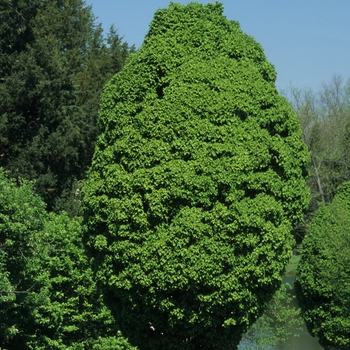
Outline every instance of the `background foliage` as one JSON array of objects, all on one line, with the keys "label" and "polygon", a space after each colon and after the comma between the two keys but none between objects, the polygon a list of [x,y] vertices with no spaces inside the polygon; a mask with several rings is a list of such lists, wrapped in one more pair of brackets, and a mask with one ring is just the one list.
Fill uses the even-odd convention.
[{"label": "background foliage", "polygon": [[103,86],[114,73],[120,70],[128,53],[134,50],[124,43],[112,27],[107,39],[103,38],[101,26],[95,24],[95,19],[89,7],[81,0],[35,0],[31,1],[19,0],[3,0],[0,4],[0,166],[9,170],[11,176],[35,180],[35,188],[48,205],[49,210],[68,210],[71,216],[79,213],[79,199],[75,192],[81,188],[80,182],[84,177],[87,167],[90,163],[98,131],[97,124],[98,104]]},{"label": "background foliage", "polygon": [[16,316],[21,317],[13,308],[23,296],[29,292],[33,287],[32,281],[24,278],[24,271],[29,257],[33,256],[33,251],[37,245],[35,238],[39,231],[43,230],[43,218],[45,214],[45,206],[38,196],[32,196],[32,190],[30,184],[23,184],[20,188],[16,186],[15,182],[7,179],[2,168],[0,168],[0,271],[0,300],[1,304],[0,311],[0,318],[1,346],[19,332],[18,327],[15,320]]},{"label": "background foliage", "polygon": [[309,159],[307,151],[301,139],[301,130],[298,121],[286,100],[277,93],[275,86],[275,70],[267,61],[261,47],[250,37],[243,33],[236,22],[228,21],[222,14],[222,5],[192,3],[186,6],[171,4],[168,9],[157,11],[142,47],[107,85],[102,99],[99,123],[102,134],[98,140],[89,177],[84,189],[84,204],[87,226],[85,238],[94,261],[98,283],[103,289],[107,301],[126,335],[143,349],[165,348],[169,349],[216,348],[235,349],[242,335],[261,314],[266,304],[279,287],[284,268],[290,257],[293,240],[291,230],[301,219],[309,200],[309,193],[304,180]]},{"label": "background foliage", "polygon": [[[283,92],[290,102],[298,117],[303,130],[303,140],[308,147],[311,157],[311,161],[309,167],[310,176],[308,179],[308,185],[311,191],[312,196],[312,200],[306,220],[309,221],[313,214],[317,209],[319,203],[328,204],[333,200],[337,187],[342,183],[350,180],[350,155],[349,151],[350,141],[350,79],[346,83],[341,76],[334,75],[332,79],[328,82],[323,84],[319,92],[315,92],[310,89],[301,89],[291,86]],[[300,226],[298,234],[300,234],[299,243],[305,234],[305,228]]]}]

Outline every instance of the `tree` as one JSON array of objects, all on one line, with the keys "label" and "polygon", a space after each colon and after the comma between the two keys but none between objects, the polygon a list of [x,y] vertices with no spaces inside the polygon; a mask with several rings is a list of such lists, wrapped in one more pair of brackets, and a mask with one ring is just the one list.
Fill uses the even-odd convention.
[{"label": "tree", "polygon": [[308,228],[308,232],[303,242],[302,249],[302,257],[298,267],[297,276],[295,285],[298,299],[307,326],[311,335],[319,337],[319,343],[327,350],[342,350],[349,349],[350,343],[350,265],[349,261],[350,251],[350,238],[349,234],[350,226],[350,182],[346,182],[339,187],[331,204],[321,207],[316,213]]},{"label": "tree", "polygon": [[0,346],[10,350],[15,349],[106,349],[110,348],[122,350],[134,349],[120,333],[114,320],[103,301],[101,293],[97,290],[82,243],[82,235],[81,218],[71,219],[63,212],[58,215],[53,213],[47,214],[44,203],[39,196],[33,194],[32,184],[24,182],[18,187],[14,180],[8,180],[1,168],[0,177],[0,230],[1,234],[0,253]]},{"label": "tree", "polygon": [[104,84],[122,65],[130,49],[112,28],[108,39],[103,39],[101,27],[94,23],[95,19],[90,7],[86,7],[83,0],[35,0],[31,1],[17,0],[4,0],[0,5],[0,166],[9,170],[11,176],[36,180],[35,188],[48,205],[48,209],[58,211],[65,209],[70,211],[72,215],[79,213],[79,199],[75,194],[90,163],[98,131],[97,118],[99,100]]},{"label": "tree", "polygon": [[284,93],[298,116],[303,132],[303,139],[309,150],[311,158],[311,162],[309,168],[310,175],[307,181],[308,186],[311,190],[312,198],[309,209],[305,217],[305,222],[295,230],[298,238],[298,243],[301,243],[306,233],[306,228],[308,223],[312,218],[320,203],[325,204],[331,203],[338,186],[345,181],[350,180],[350,155],[349,151],[350,129],[350,80],[344,85],[342,77],[335,75],[329,83],[324,83],[321,89],[316,94],[310,89],[303,90],[292,86]]},{"label": "tree", "polygon": [[344,86],[342,77],[335,75],[329,83],[324,83],[320,91],[316,94],[310,89],[301,90],[291,86],[286,95],[299,118],[303,131],[303,138],[309,149],[311,155],[310,172],[311,175],[308,184],[311,189],[313,199],[312,208],[313,213],[317,208],[317,202],[330,203],[333,198],[337,188],[341,183],[350,179],[350,160],[348,152],[349,146],[348,138],[350,122],[350,79]]},{"label": "tree", "polygon": [[266,304],[279,287],[284,268],[290,257],[293,240],[291,230],[301,219],[309,200],[309,193],[304,180],[309,159],[307,151],[301,139],[301,130],[297,119],[286,100],[278,95],[275,86],[275,70],[267,61],[260,45],[241,31],[238,23],[225,19],[221,3],[202,5],[195,2],[185,6],[172,3],[169,8],[157,11],[141,49],[131,56],[124,68],[106,85],[101,104],[99,123],[101,134],[98,140],[91,169],[83,190],[83,199],[86,221],[85,242],[93,261],[97,281],[123,333],[141,349],[236,349],[241,337],[262,313]]},{"label": "tree", "polygon": [[38,243],[34,238],[43,227],[43,219],[45,211],[45,206],[38,196],[32,196],[32,185],[23,183],[21,187],[17,186],[14,180],[8,180],[3,170],[0,167],[0,275],[0,347],[6,344],[11,344],[13,338],[19,331],[15,320],[17,316],[13,308],[23,296],[33,288],[33,281],[25,278],[24,271],[26,267],[27,259],[33,256],[33,250],[38,251]]}]

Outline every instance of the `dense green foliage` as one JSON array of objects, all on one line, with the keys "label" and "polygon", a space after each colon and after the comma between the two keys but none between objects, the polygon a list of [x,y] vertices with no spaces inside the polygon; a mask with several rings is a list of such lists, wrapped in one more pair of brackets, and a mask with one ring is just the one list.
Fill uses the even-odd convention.
[{"label": "dense green foliage", "polygon": [[291,305],[292,301],[296,298],[292,293],[292,286],[287,283],[281,285],[280,289],[279,289],[267,305],[263,315],[258,319],[244,336],[241,341],[239,349],[246,350],[268,350],[275,346],[283,344],[286,340],[292,336],[298,336],[297,331],[301,331],[303,323],[300,314],[300,309],[295,306]]},{"label": "dense green foliage", "polygon": [[15,321],[11,321],[16,318],[12,305],[18,304],[18,298],[20,298],[33,287],[31,281],[25,280],[23,272],[26,266],[27,259],[33,255],[33,249],[35,249],[37,242],[34,238],[43,228],[43,218],[45,210],[45,206],[39,197],[32,196],[32,188],[28,185],[24,185],[19,189],[13,181],[7,180],[1,168],[0,171],[0,289],[0,346],[3,346],[5,342],[18,332],[18,329]]},{"label": "dense green foliage", "polygon": [[99,100],[103,85],[116,72],[120,70],[127,55],[130,50],[127,44],[122,43],[113,27],[107,39],[103,39],[101,27],[94,24],[94,17],[90,8],[85,6],[83,0],[35,0],[31,1],[19,0],[5,0],[0,3],[0,165],[10,171],[11,176],[35,180],[35,188],[48,205],[49,210],[68,209],[72,215],[79,213],[79,200],[75,194],[90,162],[98,132],[97,119]]},{"label": "dense green foliage", "polygon": [[121,335],[117,333],[117,327],[108,309],[104,305],[101,294],[97,289],[92,277],[92,272],[82,245],[82,232],[81,219],[71,219],[63,212],[59,215],[46,213],[44,204],[40,197],[33,194],[32,185],[26,182],[19,186],[12,180],[7,179],[2,169],[0,175],[0,347],[11,350],[24,349],[132,349]]},{"label": "dense green foliage", "polygon": [[311,334],[319,337],[320,344],[327,350],[344,350],[350,348],[350,264],[349,260],[350,254],[350,182],[346,182],[339,187],[332,203],[319,209],[312,220],[302,246],[302,258],[299,264],[296,282],[296,291],[308,329]]},{"label": "dense green foliage", "polygon": [[85,238],[89,252],[94,259],[97,281],[124,334],[142,349],[235,349],[243,334],[262,313],[266,304],[278,289],[285,266],[290,257],[293,240],[291,229],[300,221],[309,201],[309,193],[304,179],[309,157],[301,138],[300,124],[287,101],[276,92],[274,67],[268,62],[260,45],[241,31],[238,23],[225,19],[221,3],[202,5],[195,2],[185,6],[172,3],[168,8],[156,12],[145,41],[139,51],[131,56],[124,68],[106,86],[102,100],[99,124],[102,133],[98,140],[89,177],[84,188],[84,204],[87,228]]}]

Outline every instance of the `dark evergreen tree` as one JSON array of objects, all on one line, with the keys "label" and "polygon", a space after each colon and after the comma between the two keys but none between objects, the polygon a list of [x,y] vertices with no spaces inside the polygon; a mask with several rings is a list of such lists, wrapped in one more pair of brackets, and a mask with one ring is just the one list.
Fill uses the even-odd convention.
[{"label": "dark evergreen tree", "polygon": [[95,141],[98,133],[97,123],[98,105],[103,86],[113,73],[121,69],[125,59],[130,50],[113,29],[107,39],[103,39],[101,27],[95,24],[91,8],[86,6],[82,0],[38,0],[28,1],[7,0],[0,3],[0,161],[0,165],[9,170],[11,175],[36,180],[35,188],[48,204],[49,210],[67,209],[72,215],[78,212],[79,202],[76,193],[79,188],[78,181],[83,179],[87,167],[90,163]]},{"label": "dark evergreen tree", "polygon": [[301,130],[298,120],[286,100],[276,92],[274,67],[267,61],[260,45],[241,31],[238,23],[225,19],[221,3],[202,5],[196,2],[185,6],[172,3],[169,8],[157,11],[145,40],[139,51],[131,56],[121,72],[115,75],[106,87],[102,100],[99,123],[102,133],[98,140],[89,177],[84,187],[84,207],[86,211],[86,243],[94,262],[97,280],[123,332],[142,349],[235,349],[243,334],[262,313],[266,304],[279,287],[284,269],[291,255],[293,240],[291,230],[301,219],[309,201],[309,194],[305,180],[309,158],[307,150],[301,139]]}]

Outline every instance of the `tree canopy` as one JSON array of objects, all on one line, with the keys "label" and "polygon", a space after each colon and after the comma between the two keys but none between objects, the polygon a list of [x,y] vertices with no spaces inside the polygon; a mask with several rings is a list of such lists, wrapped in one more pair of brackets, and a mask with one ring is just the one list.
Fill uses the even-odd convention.
[{"label": "tree canopy", "polygon": [[303,140],[308,147],[311,158],[309,169],[310,175],[307,180],[307,184],[311,191],[312,199],[303,224],[298,226],[295,232],[297,237],[298,243],[301,243],[306,233],[307,224],[313,216],[319,205],[328,204],[332,202],[338,186],[343,183],[350,180],[350,155],[349,151],[350,129],[350,78],[345,84],[342,77],[338,75],[334,75],[330,81],[323,84],[319,91],[315,92],[311,89],[301,89],[291,86],[284,91],[284,94],[290,102],[298,117],[303,131]]},{"label": "tree canopy", "polygon": [[318,336],[320,344],[327,350],[344,350],[349,348],[350,344],[350,265],[349,261],[350,251],[350,182],[346,182],[339,187],[331,204],[321,207],[316,213],[310,224],[305,238],[302,245],[302,257],[298,267],[296,282],[297,295],[308,330],[313,336]]},{"label": "tree canopy", "polygon": [[79,212],[75,192],[79,186],[77,182],[83,179],[87,167],[90,163],[98,131],[97,124],[98,105],[103,85],[116,72],[120,70],[128,53],[132,49],[120,39],[113,27],[107,39],[103,38],[101,26],[96,24],[90,7],[86,6],[83,0],[35,0],[31,1],[19,0],[4,0],[0,4],[0,166],[9,170],[11,176],[36,180],[35,188],[48,205],[49,210],[69,210],[73,215]]},{"label": "tree canopy", "polygon": [[144,42],[139,51],[131,56],[122,70],[112,78],[105,88],[101,104],[99,123],[101,134],[98,139],[83,198],[86,222],[85,241],[95,269],[97,282],[121,329],[141,349],[235,349],[243,334],[262,313],[266,304],[278,289],[285,266],[290,257],[293,240],[291,230],[300,221],[309,201],[309,193],[305,181],[309,159],[307,150],[301,139],[301,130],[298,120],[287,101],[278,94],[275,85],[276,74],[272,65],[268,62],[260,45],[242,31],[237,22],[226,20],[221,3],[203,5],[193,2],[186,6],[173,3],[167,8],[156,12]]}]

